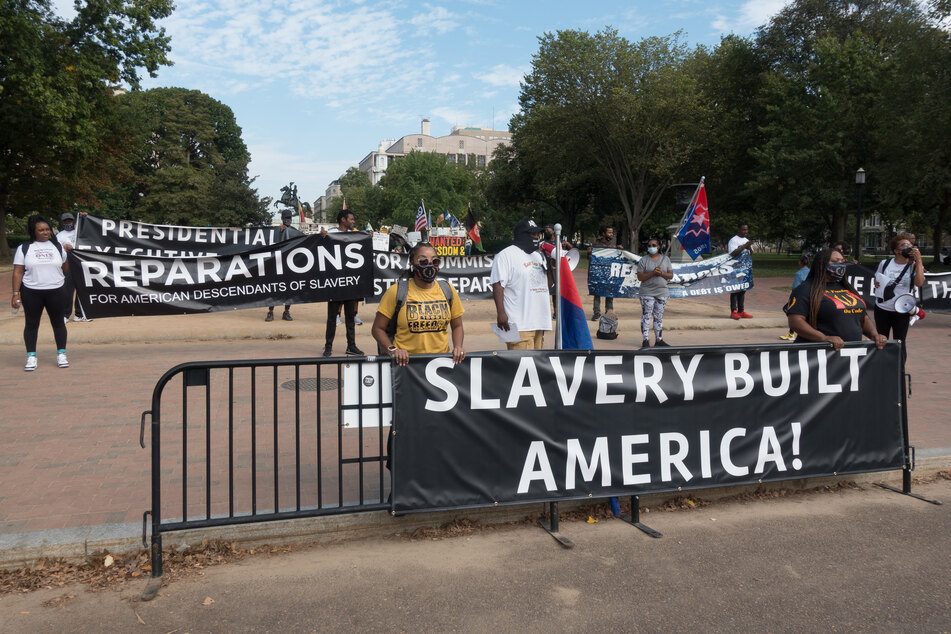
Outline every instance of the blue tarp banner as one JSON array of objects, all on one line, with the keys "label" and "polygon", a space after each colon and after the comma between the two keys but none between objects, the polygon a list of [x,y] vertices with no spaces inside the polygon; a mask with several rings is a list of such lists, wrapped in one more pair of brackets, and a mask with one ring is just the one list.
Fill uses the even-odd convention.
[{"label": "blue tarp banner", "polygon": [[[674,276],[668,284],[670,297],[677,298],[733,293],[753,288],[752,261],[748,251],[743,251],[739,257],[733,257],[728,254],[689,263],[672,263]],[[642,257],[620,249],[593,249],[589,263],[588,280],[589,294],[602,297],[631,298],[638,297],[640,285],[636,275],[636,264]]]}]

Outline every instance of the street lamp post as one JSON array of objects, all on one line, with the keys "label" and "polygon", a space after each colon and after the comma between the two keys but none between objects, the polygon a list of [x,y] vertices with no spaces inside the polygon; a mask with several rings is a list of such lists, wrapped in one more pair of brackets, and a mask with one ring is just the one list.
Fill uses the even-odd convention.
[{"label": "street lamp post", "polygon": [[864,169],[860,167],[855,174],[855,182],[858,188],[858,194],[856,224],[854,248],[856,256],[856,260],[861,260],[862,248],[860,241],[861,233],[862,213],[861,208],[863,187],[865,183],[866,174]]}]

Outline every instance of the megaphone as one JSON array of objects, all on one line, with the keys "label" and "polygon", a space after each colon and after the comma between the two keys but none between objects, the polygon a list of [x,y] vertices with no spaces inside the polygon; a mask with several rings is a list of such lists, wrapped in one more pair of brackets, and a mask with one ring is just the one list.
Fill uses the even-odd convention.
[{"label": "megaphone", "polygon": [[917,304],[916,298],[910,294],[904,294],[895,298],[895,311],[903,314],[916,312]]},{"label": "megaphone", "polygon": [[572,271],[576,268],[580,260],[580,252],[577,248],[573,248],[567,252],[564,257],[567,259],[569,266]]}]

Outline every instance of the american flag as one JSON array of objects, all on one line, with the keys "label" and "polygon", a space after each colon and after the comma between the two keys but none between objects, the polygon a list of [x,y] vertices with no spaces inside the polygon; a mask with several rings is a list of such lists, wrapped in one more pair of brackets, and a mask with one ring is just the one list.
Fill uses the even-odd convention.
[{"label": "american flag", "polygon": [[418,232],[423,230],[427,228],[427,223],[426,214],[423,202],[421,199],[417,212],[415,223],[414,230]]}]

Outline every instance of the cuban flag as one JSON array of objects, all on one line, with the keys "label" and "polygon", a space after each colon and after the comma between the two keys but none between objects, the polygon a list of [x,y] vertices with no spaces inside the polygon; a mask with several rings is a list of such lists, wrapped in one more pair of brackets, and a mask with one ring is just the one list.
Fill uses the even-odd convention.
[{"label": "cuban flag", "polygon": [[[560,272],[561,282],[560,286],[562,311],[561,338],[562,349],[591,350],[593,346],[580,296],[569,263],[563,252],[560,264]],[[556,246],[543,242],[542,247],[550,256]]]},{"label": "cuban flag", "polygon": [[419,204],[415,221],[414,230],[418,232],[422,231],[427,228],[427,219],[423,201],[421,200],[420,204]]},{"label": "cuban flag", "polygon": [[701,180],[700,186],[689,206],[682,225],[677,236],[684,250],[695,260],[701,253],[710,253],[710,221],[704,182]]}]

